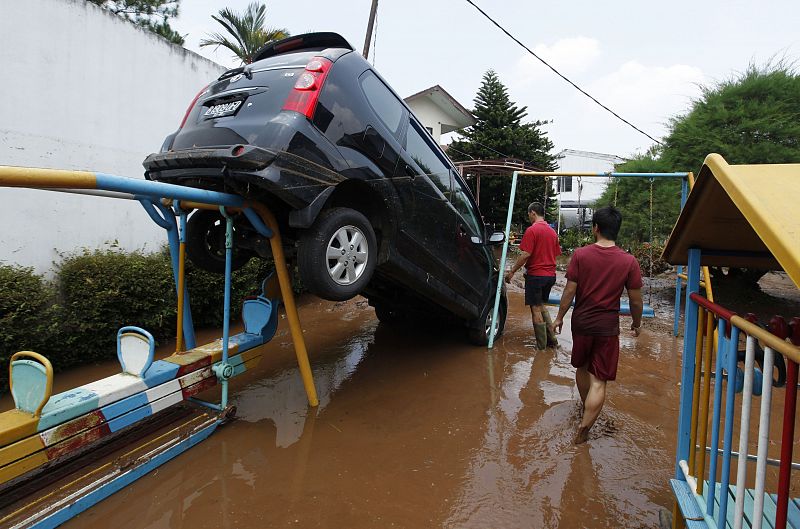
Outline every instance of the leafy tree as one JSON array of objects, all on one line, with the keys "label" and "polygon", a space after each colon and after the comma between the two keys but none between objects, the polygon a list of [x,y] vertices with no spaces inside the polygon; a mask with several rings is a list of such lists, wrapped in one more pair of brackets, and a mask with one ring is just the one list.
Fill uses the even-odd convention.
[{"label": "leafy tree", "polygon": [[[554,145],[541,128],[547,121],[537,121],[530,123],[522,123],[527,114],[527,107],[519,107],[511,101],[506,88],[492,69],[484,74],[482,84],[474,100],[475,107],[473,111],[478,123],[460,133],[463,138],[451,143],[447,153],[455,160],[516,158],[532,164],[539,169],[552,172],[556,167],[556,157],[550,153]],[[506,220],[511,180],[507,175],[481,178],[480,200],[482,213],[488,223],[504,224]],[[519,177],[513,217],[518,222],[527,223],[527,205],[533,201],[547,202],[548,218],[555,218],[556,204],[555,192],[544,177]]]},{"label": "leafy tree", "polygon": [[238,14],[227,8],[220,10],[218,16],[211,15],[213,19],[223,26],[227,34],[217,32],[209,34],[209,38],[200,41],[200,47],[211,46],[227,48],[246,64],[251,63],[257,51],[266,44],[289,36],[288,30],[284,28],[266,28],[266,5],[254,2],[249,4],[242,14]]},{"label": "leafy tree", "polygon": [[151,31],[178,45],[184,45],[184,38],[169,26],[169,19],[177,17],[180,0],[88,0],[88,1]]},{"label": "leafy tree", "polygon": [[[651,242],[650,227],[650,181],[646,178],[633,178],[624,177],[613,179],[595,203],[595,208],[613,205],[623,213],[623,223],[617,240],[626,245],[641,242]],[[679,179],[658,178],[653,180],[653,214],[652,225],[654,241],[663,241],[670,233],[680,211],[680,196],[681,184]],[[614,168],[618,172],[629,172],[633,173],[648,172],[674,172],[668,163],[658,157],[659,153],[655,148]]]},{"label": "leafy tree", "polygon": [[790,163],[800,162],[800,78],[796,71],[782,62],[759,67],[751,65],[739,76],[710,87],[702,87],[702,97],[694,102],[688,113],[671,120],[670,132],[666,139],[662,157],[671,167],[698,171],[706,155],[712,152],[720,153],[731,164]]}]

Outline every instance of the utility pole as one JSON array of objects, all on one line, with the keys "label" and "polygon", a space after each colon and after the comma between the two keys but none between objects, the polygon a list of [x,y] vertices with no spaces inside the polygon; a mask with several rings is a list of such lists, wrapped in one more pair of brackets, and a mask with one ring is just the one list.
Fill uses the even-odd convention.
[{"label": "utility pole", "polygon": [[369,49],[372,38],[372,34],[377,11],[378,0],[372,0],[372,2],[364,46],[363,56],[366,60],[368,57]]}]

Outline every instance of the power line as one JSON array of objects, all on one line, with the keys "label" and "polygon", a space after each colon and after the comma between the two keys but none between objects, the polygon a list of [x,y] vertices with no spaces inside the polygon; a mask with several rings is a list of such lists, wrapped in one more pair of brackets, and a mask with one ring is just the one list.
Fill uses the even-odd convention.
[{"label": "power line", "polygon": [[581,88],[540,57],[503,27],[471,0],[465,0],[498,28],[514,41],[565,81],[598,105],[626,124],[647,137],[659,145],[663,145],[663,143],[622,117]]}]

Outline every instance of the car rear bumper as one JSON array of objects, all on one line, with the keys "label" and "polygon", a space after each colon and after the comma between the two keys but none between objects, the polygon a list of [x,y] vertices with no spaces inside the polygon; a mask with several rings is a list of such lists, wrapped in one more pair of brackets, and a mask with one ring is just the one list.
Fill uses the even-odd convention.
[{"label": "car rear bumper", "polygon": [[284,151],[267,149],[262,147],[241,144],[221,147],[208,147],[180,150],[151,154],[143,162],[148,179],[190,186],[220,190],[229,190],[251,198],[262,199],[265,192],[279,199],[293,209],[305,208],[327,189],[343,181],[345,177],[334,171],[314,163],[302,157]]}]

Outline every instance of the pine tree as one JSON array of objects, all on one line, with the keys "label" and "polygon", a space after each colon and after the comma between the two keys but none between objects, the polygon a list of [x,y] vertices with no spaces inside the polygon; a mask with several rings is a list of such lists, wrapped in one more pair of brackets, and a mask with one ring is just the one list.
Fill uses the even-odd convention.
[{"label": "pine tree", "polygon": [[184,45],[184,38],[169,25],[169,19],[178,17],[180,0],[88,0],[89,2],[104,8],[119,16],[124,18],[161,36],[174,43],[180,45]]},{"label": "pine tree", "polygon": [[[477,120],[476,124],[460,133],[464,138],[451,143],[448,154],[455,160],[514,158],[530,163],[539,170],[552,171],[556,169],[556,157],[550,154],[554,146],[552,142],[540,128],[549,121],[522,122],[527,115],[527,106],[519,107],[511,101],[506,88],[492,69],[484,74],[481,86],[474,100],[474,114]],[[534,201],[547,202],[547,219],[555,219],[556,197],[548,178],[529,177],[519,177],[512,220],[516,223],[527,224],[527,205]],[[487,222],[503,225],[506,220],[511,180],[509,173],[481,178],[480,208]]]}]

